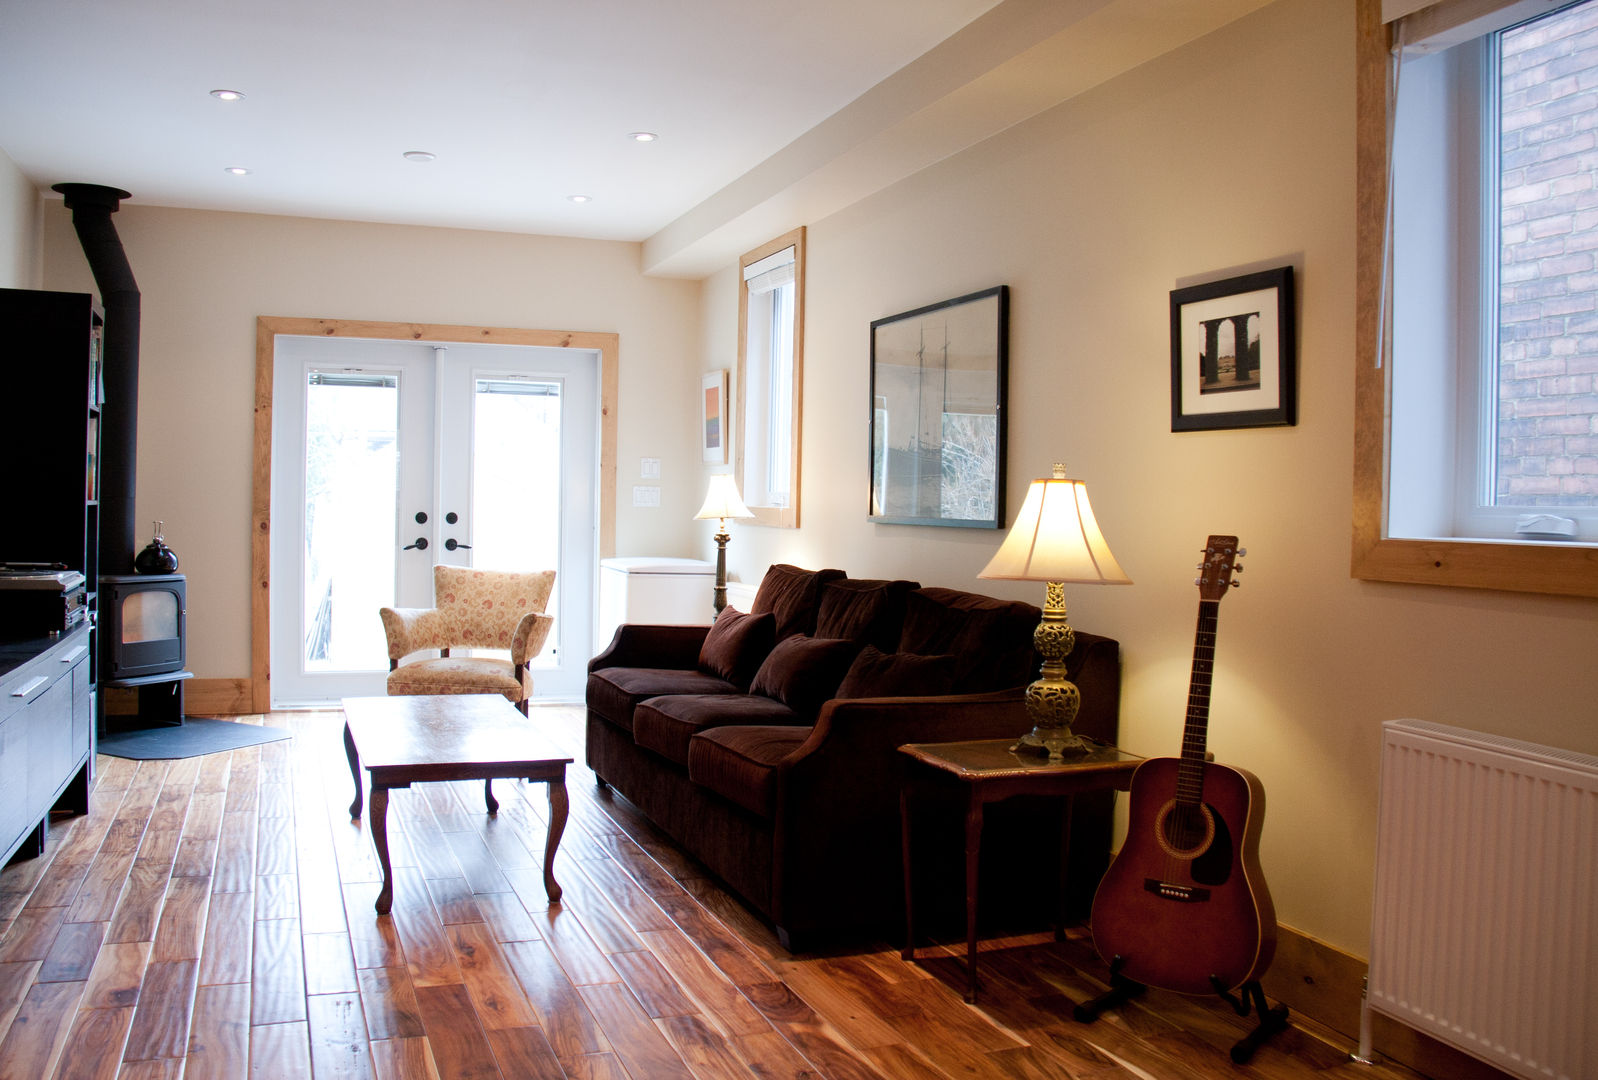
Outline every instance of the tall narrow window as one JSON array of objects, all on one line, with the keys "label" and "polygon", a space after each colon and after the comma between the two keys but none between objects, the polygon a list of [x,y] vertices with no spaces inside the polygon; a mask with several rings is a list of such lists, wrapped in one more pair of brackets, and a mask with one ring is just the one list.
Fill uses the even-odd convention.
[{"label": "tall narrow window", "polygon": [[740,261],[741,278],[737,424],[741,435],[737,441],[737,470],[744,501],[755,514],[755,523],[791,527],[798,525],[800,392],[802,373],[804,229],[798,229],[746,254]]}]

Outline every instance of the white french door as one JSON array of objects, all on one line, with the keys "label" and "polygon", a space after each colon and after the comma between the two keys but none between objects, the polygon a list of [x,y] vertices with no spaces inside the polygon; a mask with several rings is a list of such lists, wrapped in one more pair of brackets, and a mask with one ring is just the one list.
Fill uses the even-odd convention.
[{"label": "white french door", "polygon": [[388,665],[379,607],[431,607],[434,563],[514,570],[556,569],[556,587],[548,609],[556,621],[543,654],[532,663],[535,699],[580,698],[595,612],[598,416],[598,353],[566,348],[281,336],[276,337],[274,366],[270,664],[273,707],[334,703],[343,696],[383,694]]}]

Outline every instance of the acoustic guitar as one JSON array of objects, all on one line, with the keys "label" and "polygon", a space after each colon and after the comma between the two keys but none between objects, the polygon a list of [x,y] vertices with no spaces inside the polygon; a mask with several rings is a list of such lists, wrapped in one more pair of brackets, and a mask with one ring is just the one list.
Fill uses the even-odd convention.
[{"label": "acoustic guitar", "polygon": [[1096,892],[1090,917],[1095,946],[1118,977],[1191,995],[1232,990],[1259,978],[1271,963],[1277,938],[1274,908],[1257,860],[1265,801],[1263,787],[1249,771],[1206,761],[1207,726],[1219,602],[1230,586],[1238,551],[1236,536],[1209,536],[1199,579],[1200,601],[1181,757],[1148,759],[1137,768],[1131,781],[1128,837]]}]

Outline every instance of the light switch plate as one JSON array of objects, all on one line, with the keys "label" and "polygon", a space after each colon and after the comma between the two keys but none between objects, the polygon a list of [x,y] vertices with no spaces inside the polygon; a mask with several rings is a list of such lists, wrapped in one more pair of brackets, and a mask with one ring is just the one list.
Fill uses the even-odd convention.
[{"label": "light switch plate", "polygon": [[658,486],[634,485],[633,490],[633,507],[659,507],[661,490]]},{"label": "light switch plate", "polygon": [[640,459],[640,477],[644,479],[660,479],[660,459],[646,457]]}]

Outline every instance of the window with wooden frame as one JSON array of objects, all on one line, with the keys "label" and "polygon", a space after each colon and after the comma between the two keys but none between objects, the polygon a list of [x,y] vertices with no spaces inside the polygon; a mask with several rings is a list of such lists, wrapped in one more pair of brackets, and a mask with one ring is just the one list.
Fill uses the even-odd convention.
[{"label": "window with wooden frame", "polygon": [[[1575,184],[1594,189],[1590,166],[1564,170],[1556,159],[1557,116],[1572,113],[1570,102],[1553,104],[1545,127],[1520,104],[1529,98],[1544,102],[1575,89],[1578,81],[1539,71],[1530,33],[1558,32],[1552,22],[1521,32],[1526,20],[1595,6],[1534,0],[1358,0],[1358,209],[1355,461],[1352,572],[1356,578],[1598,597],[1598,497],[1582,495],[1585,475],[1598,468],[1598,383],[1585,352],[1598,353],[1598,333],[1586,325],[1598,318],[1598,277],[1564,272],[1556,282],[1533,265],[1559,243],[1592,259],[1596,249],[1574,233],[1587,228],[1598,241],[1598,223],[1562,217],[1560,198]],[[1531,300],[1539,301],[1535,326],[1525,317]]]},{"label": "window with wooden frame", "polygon": [[740,260],[739,350],[737,374],[737,428],[735,472],[745,504],[754,514],[753,524],[795,528],[799,522],[801,393],[804,301],[805,231],[801,227],[745,254]]}]

